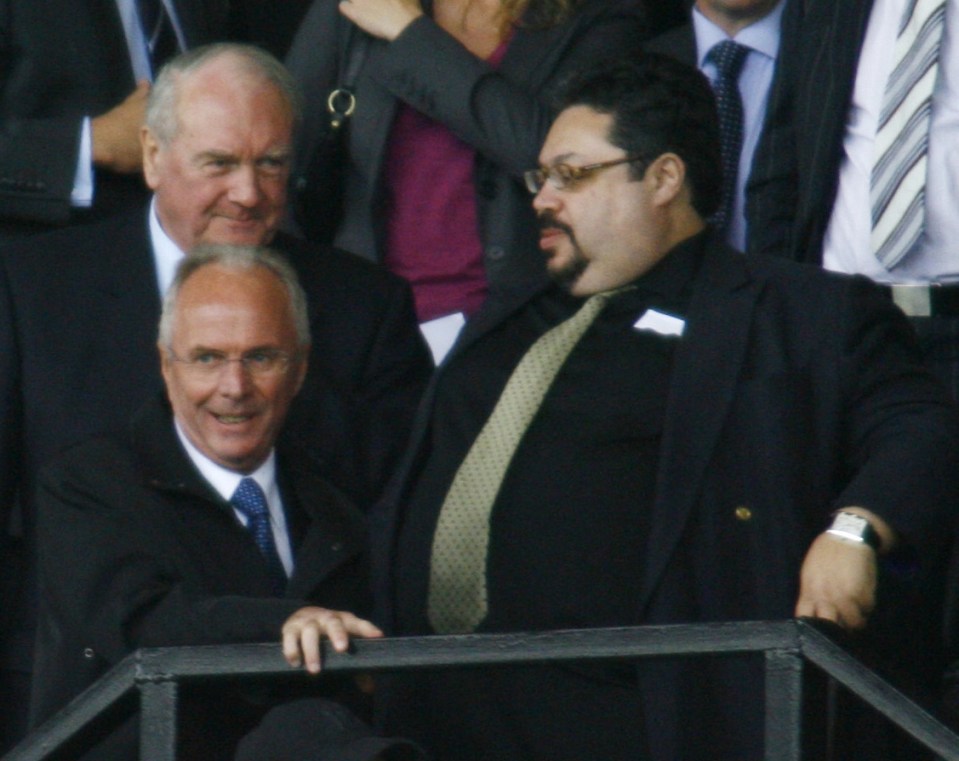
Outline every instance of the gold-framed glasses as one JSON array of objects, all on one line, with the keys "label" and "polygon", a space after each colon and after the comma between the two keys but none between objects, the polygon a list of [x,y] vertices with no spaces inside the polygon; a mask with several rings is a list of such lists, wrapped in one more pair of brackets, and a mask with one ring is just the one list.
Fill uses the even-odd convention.
[{"label": "gold-framed glasses", "polygon": [[556,189],[563,190],[569,189],[579,182],[587,178],[600,170],[623,164],[645,160],[643,156],[634,155],[608,161],[579,166],[575,166],[564,163],[560,163],[547,167],[542,166],[536,169],[526,171],[523,175],[527,189],[533,194],[537,194],[548,180]]}]

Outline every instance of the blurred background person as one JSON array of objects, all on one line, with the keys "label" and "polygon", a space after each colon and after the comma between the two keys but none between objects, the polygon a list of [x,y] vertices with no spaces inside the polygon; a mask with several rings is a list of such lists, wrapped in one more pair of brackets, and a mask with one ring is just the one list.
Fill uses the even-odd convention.
[{"label": "blurred background person", "polygon": [[343,46],[364,39],[351,26],[372,37],[355,87],[356,109],[350,122],[343,216],[335,230],[310,231],[310,219],[295,220],[309,235],[332,235],[337,246],[380,262],[412,283],[418,317],[429,339],[433,328],[455,329],[482,303],[488,291],[504,283],[545,276],[536,225],[520,175],[534,163],[550,120],[549,93],[563,76],[597,60],[635,50],[651,32],[640,0],[451,0],[355,0],[348,4],[330,0],[315,0],[294,41],[286,63],[308,97],[292,180],[300,196],[323,191],[322,182],[310,182],[311,160],[327,114],[326,97],[339,83]]},{"label": "blurred background person", "polygon": [[719,108],[721,145],[724,171],[723,195],[719,211],[709,221],[723,233],[727,243],[742,252],[747,249],[748,230],[745,212],[745,191],[756,151],[762,139],[768,103],[779,51],[783,11],[787,0],[696,0],[692,9],[690,22],[659,36],[646,46],[647,50],[666,54],[699,68],[708,78],[716,95]]},{"label": "blurred background person", "polygon": [[227,0],[0,0],[0,242],[55,226],[99,219],[113,212],[141,205],[148,195],[142,179],[139,137],[149,86],[160,66],[178,52],[226,36],[230,7]]}]

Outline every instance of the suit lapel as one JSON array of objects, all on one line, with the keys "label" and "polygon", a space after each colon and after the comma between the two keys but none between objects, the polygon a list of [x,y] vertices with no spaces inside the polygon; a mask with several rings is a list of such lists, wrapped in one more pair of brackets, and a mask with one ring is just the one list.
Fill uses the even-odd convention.
[{"label": "suit lapel", "polygon": [[667,405],[656,490],[641,601],[641,613],[645,610],[664,570],[671,558],[684,530],[703,483],[706,470],[714,452],[738,384],[747,347],[752,316],[761,285],[751,280],[743,257],[725,251],[712,244],[703,262],[699,285],[691,301],[686,333],[676,357]]},{"label": "suit lapel", "polygon": [[382,499],[370,515],[374,586],[378,590],[379,618],[390,626],[394,623],[392,604],[393,600],[393,556],[399,532],[400,519],[415,477],[421,471],[422,461],[428,452],[427,443],[432,417],[437,385],[447,366],[475,342],[495,328],[549,286],[540,279],[493,292],[482,307],[464,326],[456,342],[433,376],[425,392],[410,435],[410,443]]},{"label": "suit lapel", "polygon": [[288,531],[294,558],[294,569],[286,591],[286,596],[307,599],[314,597],[316,585],[331,575],[337,567],[353,560],[367,549],[363,518],[349,501],[317,475],[317,465],[304,453],[282,445],[278,447],[277,476],[283,497]]},{"label": "suit lapel", "polygon": [[183,449],[175,432],[169,406],[161,395],[157,395],[137,413],[132,424],[132,444],[137,453],[145,483],[167,497],[162,510],[171,512],[166,521],[174,533],[183,557],[195,566],[195,577],[205,579],[211,589],[243,590],[245,595],[271,597],[271,582],[265,566],[252,539],[236,518],[232,508],[198,472]]},{"label": "suit lapel", "polygon": [[482,308],[464,326],[455,344],[440,367],[447,365],[473,343],[503,322],[543,291],[549,287],[549,283],[538,279],[518,284],[513,287],[501,289],[491,294]]},{"label": "suit lapel", "polygon": [[824,230],[832,211],[847,114],[851,104],[858,62],[874,0],[857,0],[853,2],[835,2],[831,0],[809,0],[805,14],[800,22],[799,51],[791,47],[780,55],[796,54],[802,64],[792,75],[798,79],[802,89],[795,92],[796,146],[798,160],[807,166],[807,171],[800,171],[801,184],[796,226],[811,223]]}]

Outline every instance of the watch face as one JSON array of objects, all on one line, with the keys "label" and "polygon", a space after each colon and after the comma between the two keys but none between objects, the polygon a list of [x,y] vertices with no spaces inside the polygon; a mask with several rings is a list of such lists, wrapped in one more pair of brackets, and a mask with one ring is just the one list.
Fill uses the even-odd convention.
[{"label": "watch face", "polygon": [[835,517],[831,527],[835,529],[862,537],[869,525],[867,520],[860,516],[850,513],[839,512]]}]

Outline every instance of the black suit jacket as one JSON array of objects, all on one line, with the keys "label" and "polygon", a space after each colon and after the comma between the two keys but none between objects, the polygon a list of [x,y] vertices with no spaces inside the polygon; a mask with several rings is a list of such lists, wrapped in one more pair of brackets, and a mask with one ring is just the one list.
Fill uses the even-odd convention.
[{"label": "black suit jacket", "polygon": [[[474,182],[486,274],[492,287],[544,273],[536,223],[521,173],[537,165],[538,153],[553,117],[548,96],[563,76],[604,58],[628,54],[649,34],[641,4],[634,0],[596,0],[580,5],[572,19],[551,29],[518,26],[501,65],[493,70],[425,16],[412,24],[394,42],[373,41],[356,87],[357,107],[349,127],[349,161],[345,186],[345,214],[334,240],[339,246],[376,261],[384,256],[385,219],[383,173],[391,129],[399,103],[405,103],[450,128],[457,136],[477,150]],[[309,165],[326,114],[326,96],[338,83],[338,51],[344,44],[348,25],[334,0],[315,0],[292,45],[286,62],[307,97],[292,181],[297,192],[308,192]]]},{"label": "black suit jacket", "polygon": [[[135,84],[128,51],[115,0],[1,0],[0,5],[0,239],[71,221],[70,198],[77,162],[82,117],[100,115],[118,104],[133,91]],[[173,0],[189,47],[222,38],[227,16],[228,0]],[[141,176],[120,176],[97,170],[94,213],[105,213],[137,203],[147,196]]]},{"label": "black suit jacket", "polygon": [[[283,597],[272,597],[270,574],[249,532],[239,523],[230,504],[218,495],[193,466],[177,438],[169,408],[157,398],[146,405],[124,437],[93,439],[69,450],[46,471],[38,494],[38,531],[41,598],[32,711],[36,720],[47,718],[137,647],[277,641],[283,620],[306,603],[366,613],[370,603],[365,520],[349,501],[317,475],[315,463],[298,447],[277,449],[277,472],[294,555],[294,570]],[[250,725],[241,703],[204,710],[204,720],[217,722],[200,730],[217,737],[214,745],[237,738]],[[133,758],[135,745],[100,752],[95,758]],[[122,744],[123,737],[115,734],[110,741]]]},{"label": "black suit jacket", "polygon": [[[910,325],[872,283],[770,258],[745,257],[711,241],[696,281],[682,339],[674,356],[648,544],[637,550],[644,559],[642,593],[636,601],[637,621],[648,624],[791,618],[798,595],[798,572],[809,545],[838,506],[863,505],[889,521],[907,546],[920,551],[907,592],[883,594],[873,624],[890,663],[913,671],[919,657],[935,651],[947,530],[959,492],[956,414],[943,391],[920,363]],[[762,732],[761,671],[738,660],[648,662],[639,669],[653,759],[756,758]],[[492,299],[467,325],[427,394],[401,474],[374,520],[376,573],[380,622],[392,627],[394,588],[404,582],[393,574],[392,554],[407,495],[428,454],[432,389],[443,383],[444,369],[538,294],[538,289],[517,288]],[[890,591],[901,580],[889,573]]]},{"label": "black suit jacket", "polygon": [[[0,513],[7,545],[0,554],[5,592],[0,601],[7,664],[28,670],[28,642],[15,635],[30,619],[31,585],[17,565],[29,556],[33,518],[30,499],[38,469],[65,447],[99,433],[123,428],[145,399],[162,387],[155,341],[160,302],[145,208],[95,224],[34,237],[0,252]],[[401,452],[423,387],[431,370],[431,359],[416,327],[409,290],[396,276],[348,254],[304,244],[285,235],[273,241],[294,265],[308,298],[313,342],[306,380],[290,411],[284,435],[306,448],[319,464],[320,473],[365,509],[378,495]]]},{"label": "black suit jacket", "polygon": [[666,32],[654,38],[643,46],[643,50],[670,56],[692,67],[697,67],[698,61],[698,54],[694,29],[690,23],[685,23]]},{"label": "black suit jacket", "polygon": [[821,263],[823,239],[833,211],[843,153],[843,141],[859,60],[873,0],[851,0],[837,4],[828,0],[789,0],[784,17],[780,63],[772,90],[764,144],[756,151],[748,194],[747,215],[750,221],[750,252],[785,255],[800,261]]}]

